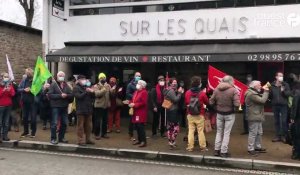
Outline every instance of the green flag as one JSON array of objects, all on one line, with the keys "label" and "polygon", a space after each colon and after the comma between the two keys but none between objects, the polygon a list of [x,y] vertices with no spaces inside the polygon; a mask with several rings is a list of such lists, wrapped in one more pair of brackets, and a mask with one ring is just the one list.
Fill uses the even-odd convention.
[{"label": "green flag", "polygon": [[33,79],[33,80],[31,88],[31,93],[35,95],[36,96],[40,91],[41,90],[44,83],[49,77],[52,77],[52,74],[50,73],[43,60],[39,55],[35,66],[34,74]]}]

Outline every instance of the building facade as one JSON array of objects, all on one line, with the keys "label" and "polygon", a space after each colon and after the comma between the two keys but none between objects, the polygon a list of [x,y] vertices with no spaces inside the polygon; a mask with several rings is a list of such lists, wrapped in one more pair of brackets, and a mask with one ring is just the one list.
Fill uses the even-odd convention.
[{"label": "building facade", "polygon": [[157,76],[169,72],[170,76],[175,76],[187,84],[189,76],[199,74],[206,78],[208,66],[212,65],[244,82],[247,74],[251,74],[257,79],[264,81],[273,81],[275,72],[280,71],[287,73],[293,72],[299,75],[300,51],[300,0],[294,0],[189,0],[58,0],[48,1],[44,0],[44,25],[43,42],[46,54],[46,60],[51,63],[51,68],[54,73],[60,70],[66,71],[68,75],[77,74],[85,74],[95,81],[97,72],[105,72],[110,76],[117,76],[121,82],[126,82],[135,71],[141,71],[144,79],[153,84]]},{"label": "building facade", "polygon": [[35,62],[38,55],[42,55],[43,48],[42,47],[42,31],[40,30],[24,26],[0,20],[0,59],[1,57],[0,66],[0,72],[8,72],[7,68],[6,59],[6,54],[8,55],[14,74],[15,78],[17,82],[21,80],[22,76],[25,72],[25,68],[34,68]]}]

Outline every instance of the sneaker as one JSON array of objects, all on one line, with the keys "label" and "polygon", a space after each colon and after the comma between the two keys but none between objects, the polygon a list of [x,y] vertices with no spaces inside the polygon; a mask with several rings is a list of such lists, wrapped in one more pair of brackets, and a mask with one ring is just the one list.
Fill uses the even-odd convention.
[{"label": "sneaker", "polygon": [[265,148],[258,148],[260,149],[255,149],[256,152],[261,153],[266,153],[267,152]]},{"label": "sneaker", "polygon": [[253,150],[254,151],[248,151],[249,155],[254,156],[258,156],[258,153],[257,152]]},{"label": "sneaker", "polygon": [[200,152],[207,152],[208,150],[206,147],[204,148],[200,148]]},{"label": "sneaker", "polygon": [[58,144],[59,143],[55,140],[51,140],[50,143],[54,145]]},{"label": "sneaker", "polygon": [[35,134],[31,134],[30,137],[31,138],[35,138]]},{"label": "sneaker", "polygon": [[148,145],[144,142],[141,142],[139,146],[137,147],[146,147]]},{"label": "sneaker", "polygon": [[21,136],[21,138],[24,138],[30,136],[28,133],[22,133]]},{"label": "sneaker", "polygon": [[219,157],[220,155],[220,150],[215,150],[214,152],[214,156],[215,156]]},{"label": "sneaker", "polygon": [[224,158],[228,158],[231,157],[230,153],[220,153],[220,157]]},{"label": "sneaker", "polygon": [[185,149],[189,152],[193,152],[193,150],[194,149],[190,148]]},{"label": "sneaker", "polygon": [[59,142],[62,143],[68,143],[68,141],[64,139],[60,139]]},{"label": "sneaker", "polygon": [[100,140],[102,138],[99,136],[95,136],[95,140]]}]

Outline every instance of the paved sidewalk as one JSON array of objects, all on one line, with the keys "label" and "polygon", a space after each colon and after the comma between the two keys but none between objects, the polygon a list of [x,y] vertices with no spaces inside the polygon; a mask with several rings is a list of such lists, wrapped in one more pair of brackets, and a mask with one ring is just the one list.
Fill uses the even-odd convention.
[{"label": "paved sidewalk", "polygon": [[[102,139],[98,141],[95,140],[96,144],[92,147],[104,148],[123,149],[145,150],[152,151],[156,151],[176,154],[193,155],[200,155],[211,156],[213,155],[214,147],[215,131],[210,133],[206,134],[207,140],[209,143],[208,147],[209,151],[204,153],[199,151],[199,146],[195,146],[194,152],[187,152],[185,149],[187,143],[183,141],[184,133],[186,133],[185,128],[181,128],[181,130],[177,140],[178,149],[172,150],[169,149],[168,143],[166,138],[162,138],[158,136],[154,138],[147,139],[148,145],[144,148],[140,148],[133,145],[129,138],[127,134],[127,128],[124,126],[121,131],[121,133],[117,133],[113,132],[109,134],[110,139]],[[290,159],[291,155],[292,147],[286,144],[280,143],[276,143],[270,142],[274,134],[266,132],[263,137],[263,147],[267,149],[267,153],[261,154],[255,158],[247,154],[247,135],[240,135],[240,130],[234,130],[231,137],[229,148],[233,158],[251,159],[260,160],[272,161],[279,162],[300,163],[300,161],[295,161]],[[50,141],[50,130],[48,125],[47,130],[42,130],[41,124],[38,124],[38,129],[37,134],[35,138],[20,138],[22,130],[18,133],[13,131],[9,132],[9,138],[13,140],[26,140],[48,142]],[[76,131],[76,126],[72,126],[67,128],[66,138],[70,144],[77,144]],[[151,125],[147,125],[147,135],[151,137],[151,131],[150,129]],[[128,124],[127,123],[124,119],[124,123]]]}]

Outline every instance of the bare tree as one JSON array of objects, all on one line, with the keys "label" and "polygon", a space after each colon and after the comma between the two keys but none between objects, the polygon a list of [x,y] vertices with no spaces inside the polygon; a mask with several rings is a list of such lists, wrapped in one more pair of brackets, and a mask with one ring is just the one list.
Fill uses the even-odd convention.
[{"label": "bare tree", "polygon": [[32,27],[32,23],[34,15],[34,9],[35,11],[34,2],[36,0],[19,0],[20,5],[22,6],[25,12],[26,20],[26,26],[31,27]]}]

